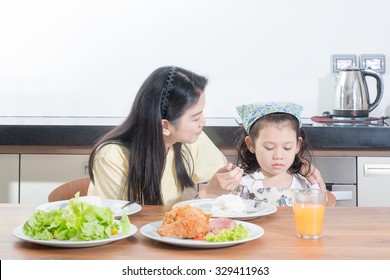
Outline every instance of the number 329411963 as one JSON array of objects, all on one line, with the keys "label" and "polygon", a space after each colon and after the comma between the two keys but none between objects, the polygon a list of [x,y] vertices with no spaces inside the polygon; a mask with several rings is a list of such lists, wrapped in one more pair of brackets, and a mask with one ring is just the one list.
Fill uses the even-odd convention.
[{"label": "number 329411963", "polygon": [[265,275],[263,276],[269,275],[269,267],[216,267],[215,270],[215,274],[218,275],[240,275],[244,276],[255,275]]}]

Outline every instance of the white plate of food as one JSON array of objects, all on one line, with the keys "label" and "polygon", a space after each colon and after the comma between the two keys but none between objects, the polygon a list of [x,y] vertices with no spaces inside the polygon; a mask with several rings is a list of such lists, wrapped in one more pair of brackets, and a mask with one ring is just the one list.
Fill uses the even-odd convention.
[{"label": "white plate of food", "polygon": [[249,220],[272,214],[277,211],[277,207],[275,205],[265,202],[261,202],[254,210],[255,201],[242,199],[244,205],[244,209],[235,212],[219,210],[215,210],[216,206],[217,199],[197,199],[195,200],[189,200],[180,202],[174,205],[180,206],[187,205],[187,204],[201,209],[210,214],[215,218],[222,217],[238,220]]},{"label": "white plate of food", "polygon": [[[115,217],[121,217],[123,212],[127,215],[131,215],[141,211],[142,207],[138,203],[133,203],[122,209],[123,206],[128,203],[128,201],[120,200],[116,200],[102,199],[98,197],[92,196],[82,196],[84,197],[79,197],[79,201],[83,201],[84,202],[89,203],[103,207],[110,207]],[[68,206],[70,200],[64,200],[60,201],[52,202],[43,204],[37,207],[38,210],[51,211],[60,208],[64,208]]]},{"label": "white plate of food", "polygon": [[[17,238],[21,239],[21,240],[29,242],[46,246],[55,247],[74,248],[78,248],[91,247],[103,245],[123,239],[131,236],[137,232],[137,227],[131,223],[129,233],[124,234],[120,232],[117,234],[105,239],[86,241],[81,241],[59,240],[54,239],[52,240],[36,240],[28,236],[23,233],[23,225],[16,226],[13,231],[13,235]],[[120,223],[117,220],[113,222]]]},{"label": "white plate of food", "polygon": [[156,230],[162,225],[162,221],[157,221],[145,225],[141,227],[140,231],[142,235],[153,240],[168,244],[182,247],[199,248],[219,248],[233,246],[239,244],[248,242],[258,238],[262,236],[264,232],[263,228],[257,225],[250,223],[246,222],[236,221],[236,225],[241,224],[248,229],[249,233],[249,237],[242,239],[233,241],[217,242],[210,242],[202,240],[186,239],[176,237],[172,237],[162,236]]}]

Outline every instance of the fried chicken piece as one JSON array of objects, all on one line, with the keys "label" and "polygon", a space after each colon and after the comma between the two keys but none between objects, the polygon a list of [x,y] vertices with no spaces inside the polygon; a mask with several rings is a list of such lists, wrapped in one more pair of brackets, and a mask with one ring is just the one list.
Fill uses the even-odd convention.
[{"label": "fried chicken piece", "polygon": [[209,231],[209,220],[212,214],[206,214],[203,210],[193,206],[189,205],[185,205],[183,206],[176,206],[172,208],[169,212],[166,212],[162,224],[157,230],[158,233],[163,236],[172,236],[182,238],[191,238],[202,237],[206,235]]}]

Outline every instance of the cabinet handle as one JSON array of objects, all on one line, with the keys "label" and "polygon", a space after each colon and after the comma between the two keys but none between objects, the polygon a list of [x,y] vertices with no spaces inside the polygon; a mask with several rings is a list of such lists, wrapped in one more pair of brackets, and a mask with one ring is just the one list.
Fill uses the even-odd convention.
[{"label": "cabinet handle", "polygon": [[384,176],[390,176],[390,164],[364,164],[364,175],[367,177],[371,176],[374,177],[379,176],[377,177]]},{"label": "cabinet handle", "polygon": [[88,165],[84,165],[84,174],[87,175],[89,174],[89,166]]},{"label": "cabinet handle", "polygon": [[353,192],[351,191],[333,191],[331,192],[335,195],[336,201],[343,200],[353,200]]}]

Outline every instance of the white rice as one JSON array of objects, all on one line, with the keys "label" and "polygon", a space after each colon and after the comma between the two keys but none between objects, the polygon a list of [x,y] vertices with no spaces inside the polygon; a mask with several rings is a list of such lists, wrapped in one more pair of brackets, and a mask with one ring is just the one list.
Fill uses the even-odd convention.
[{"label": "white rice", "polygon": [[246,206],[242,198],[236,195],[228,194],[224,195],[222,195],[217,198],[214,205],[212,207],[212,214],[217,215],[229,215],[242,213],[246,208]]}]

